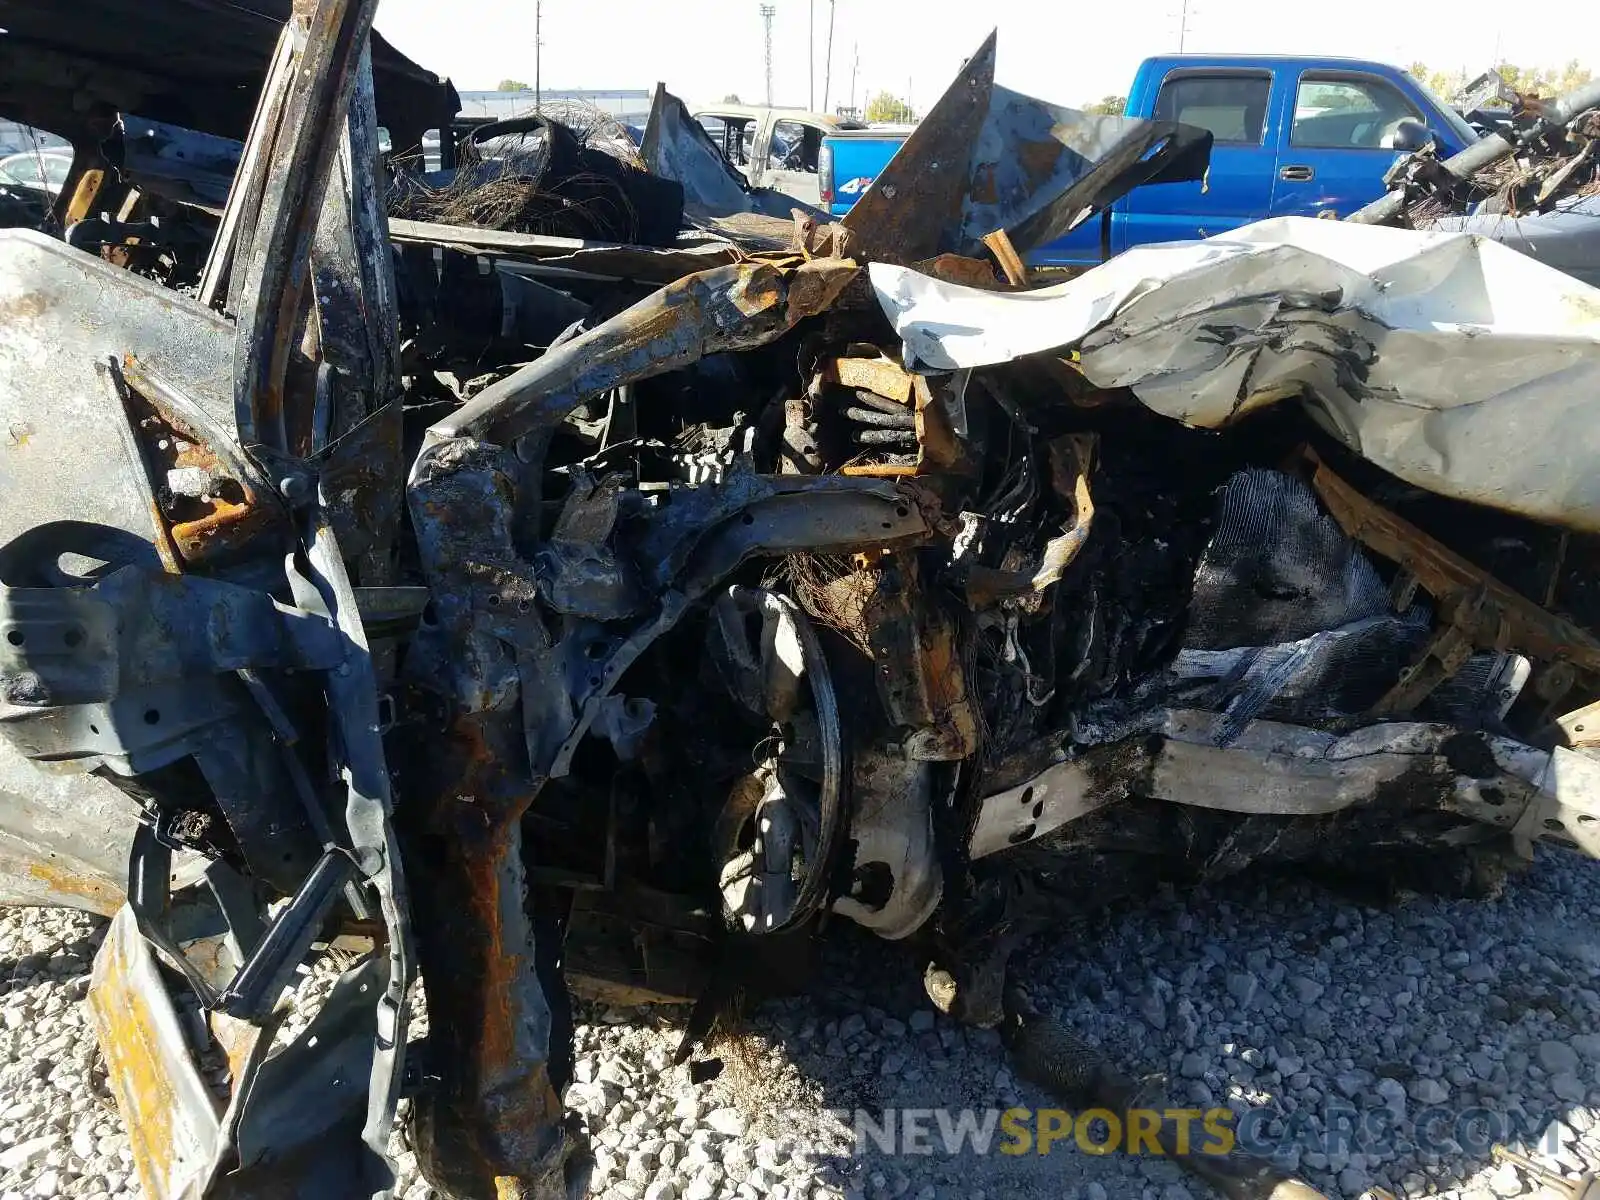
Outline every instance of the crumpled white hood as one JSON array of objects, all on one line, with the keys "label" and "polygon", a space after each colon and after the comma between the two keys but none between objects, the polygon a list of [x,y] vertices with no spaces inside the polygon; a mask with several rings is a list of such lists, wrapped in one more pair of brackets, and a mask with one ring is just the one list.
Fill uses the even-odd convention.
[{"label": "crumpled white hood", "polygon": [[1067,283],[1028,293],[995,293],[941,282],[902,267],[874,264],[870,275],[881,305],[900,333],[910,363],[937,371],[987,366],[1054,349],[1077,349],[1085,376],[1098,387],[1130,387],[1149,408],[1194,426],[1220,427],[1265,403],[1302,396],[1323,424],[1365,458],[1411,482],[1439,493],[1587,530],[1600,526],[1600,290],[1485,238],[1279,217],[1200,242],[1139,247]]}]

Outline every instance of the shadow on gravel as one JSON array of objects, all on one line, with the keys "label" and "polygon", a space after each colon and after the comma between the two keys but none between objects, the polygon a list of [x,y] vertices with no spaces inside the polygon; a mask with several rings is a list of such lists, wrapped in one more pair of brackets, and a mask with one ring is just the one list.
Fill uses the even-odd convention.
[{"label": "shadow on gravel", "polygon": [[[1600,1167],[1600,1135],[1592,1109],[1600,1097],[1600,877],[1589,863],[1560,851],[1542,851],[1536,864],[1487,901],[1404,895],[1377,906],[1279,872],[1117,905],[1068,923],[1015,958],[1012,972],[1035,999],[1132,1075],[1166,1072],[1172,1103],[1203,1111],[1228,1108],[1240,1139],[1336,1198],[1381,1185],[1402,1196],[1439,1195],[1473,1181],[1469,1195],[1514,1195],[1533,1186],[1490,1157],[1495,1142],[1555,1151],[1544,1165],[1571,1170]],[[1000,1124],[999,1110],[1054,1108],[1047,1095],[1015,1079],[997,1036],[936,1017],[919,987],[923,963],[912,948],[878,942],[839,923],[820,952],[816,981],[804,995],[766,1002],[745,1020],[744,1042],[717,1050],[727,1067],[713,1089],[748,1112],[774,1109],[769,1135],[812,1143],[834,1184],[867,1197],[1060,1197],[1141,1196],[1169,1200],[1210,1195],[1209,1188],[1160,1158],[1085,1154],[1069,1131],[1044,1155]],[[760,1051],[778,1048],[802,1082],[782,1082]],[[1036,1133],[1031,1114],[1013,1127]],[[810,1096],[810,1114],[793,1101]]]}]

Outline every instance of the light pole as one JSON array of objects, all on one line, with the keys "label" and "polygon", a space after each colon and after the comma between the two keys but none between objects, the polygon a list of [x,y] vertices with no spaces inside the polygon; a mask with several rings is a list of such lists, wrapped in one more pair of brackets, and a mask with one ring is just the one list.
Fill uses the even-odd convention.
[{"label": "light pole", "polygon": [[831,84],[831,59],[834,37],[837,0],[829,0],[829,21],[825,60],[825,72],[823,98],[823,111],[829,111]]},{"label": "light pole", "polygon": [[816,111],[815,98],[815,0],[809,0],[808,51],[808,111]]},{"label": "light pole", "polygon": [[773,105],[773,22],[776,12],[776,5],[768,3],[760,4],[760,11],[765,27],[765,57],[766,103],[769,108]]}]

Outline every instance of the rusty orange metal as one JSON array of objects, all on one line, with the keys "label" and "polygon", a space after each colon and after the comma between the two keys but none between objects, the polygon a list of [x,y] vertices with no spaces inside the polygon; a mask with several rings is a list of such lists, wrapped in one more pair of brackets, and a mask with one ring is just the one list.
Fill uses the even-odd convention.
[{"label": "rusty orange metal", "polygon": [[[1411,571],[1421,586],[1438,600],[1446,620],[1464,619],[1478,645],[1493,646],[1504,636],[1507,648],[1518,649],[1545,663],[1566,663],[1600,675],[1600,641],[1578,626],[1542,608],[1381,505],[1371,501],[1315,457],[1312,484],[1333,517],[1349,535],[1377,553]],[[1470,611],[1475,597],[1482,596],[1475,617]]]},{"label": "rusty orange metal", "polygon": [[197,431],[189,428],[155,399],[138,388],[144,377],[141,365],[131,358],[124,360],[125,394],[138,443],[154,478],[159,479],[173,468],[193,468],[227,481],[231,496],[216,495],[200,498],[171,496],[151,504],[151,515],[157,534],[157,549],[168,573],[182,573],[183,568],[221,562],[249,550],[253,542],[277,520],[277,514],[263,505],[248,479],[239,479]]},{"label": "rusty orange metal", "polygon": [[935,402],[931,384],[925,376],[916,376],[913,384],[916,407],[916,431],[919,448],[919,471],[947,470],[958,465],[965,456],[965,450],[943,407]]},{"label": "rusty orange metal", "polygon": [[914,264],[913,269],[920,273],[945,282],[991,291],[1004,290],[1005,282],[996,277],[992,266],[983,260],[951,253],[946,254]]},{"label": "rusty orange metal", "polygon": [[91,1020],[107,1067],[107,1076],[127,1133],[144,1194],[154,1200],[199,1193],[207,1176],[222,1108],[201,1082],[187,1054],[182,1029],[167,997],[159,974],[127,907],[118,913],[96,958],[88,1000]]},{"label": "rusty orange metal", "polygon": [[70,897],[82,902],[79,906],[110,917],[122,904],[124,899],[121,889],[111,882],[86,874],[75,874],[48,862],[39,861],[28,864],[27,871],[29,876],[39,881],[48,892],[63,899]]},{"label": "rusty orange metal", "polygon": [[847,464],[840,469],[840,475],[851,477],[897,479],[912,478],[920,473],[919,466],[904,464]]},{"label": "rusty orange metal", "polygon": [[547,1072],[548,1047],[534,1043],[544,1001],[535,970],[533,937],[527,912],[521,822],[538,789],[532,781],[510,770],[509,740],[520,739],[520,722],[499,720],[494,714],[467,714],[453,723],[433,767],[440,772],[437,804],[426,821],[442,852],[440,861],[417,873],[414,886],[454,918],[438,927],[419,930],[424,972],[448,973],[453,985],[430,994],[430,1019],[442,1056],[459,1065],[442,1091],[418,1102],[418,1154],[429,1181],[458,1195],[541,1196],[539,1179],[552,1157],[552,1131],[560,1128],[564,1109]]},{"label": "rusty orange metal", "polygon": [[891,719],[911,731],[905,739],[909,754],[928,761],[959,761],[975,753],[980,743],[977,716],[969,692],[957,625],[951,614],[922,586],[914,556],[892,555],[881,556],[875,569],[877,584],[863,611],[868,641],[875,663],[878,692]]},{"label": "rusty orange metal", "polygon": [[915,377],[887,356],[874,357],[857,356],[832,359],[822,365],[822,373],[825,380],[851,389],[865,389],[896,402],[909,405],[912,399]]},{"label": "rusty orange metal", "polygon": [[1028,270],[1006,231],[1001,229],[984,236],[983,241],[994,255],[1008,282],[1014,287],[1025,287],[1028,282]]},{"label": "rusty orange metal", "polygon": [[96,167],[84,171],[80,178],[67,207],[64,219],[66,225],[70,226],[86,219],[94,211],[100,190],[106,179],[105,171]]},{"label": "rusty orange metal", "polygon": [[174,524],[171,531],[179,552],[185,562],[192,566],[225,559],[247,550],[263,531],[270,527],[276,519],[272,513],[251,504],[234,504],[214,500],[212,512],[195,520]]}]

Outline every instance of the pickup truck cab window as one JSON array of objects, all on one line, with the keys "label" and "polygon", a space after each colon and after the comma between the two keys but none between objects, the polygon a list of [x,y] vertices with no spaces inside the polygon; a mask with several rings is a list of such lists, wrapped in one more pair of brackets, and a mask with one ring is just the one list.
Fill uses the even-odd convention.
[{"label": "pickup truck cab window", "polygon": [[709,115],[703,115],[697,118],[702,127],[730,164],[738,168],[749,166],[749,158],[754,129],[752,120]]},{"label": "pickup truck cab window", "polygon": [[1292,147],[1371,150],[1394,149],[1400,124],[1409,120],[1427,126],[1425,118],[1393,85],[1372,77],[1332,77],[1307,72],[1299,81],[1289,142]]},{"label": "pickup truck cab window", "polygon": [[[1113,248],[1157,242],[1206,238],[1246,224],[1270,207],[1277,152],[1274,113],[1285,105],[1287,93],[1269,70],[1225,65],[1188,66],[1174,65],[1163,73],[1153,96],[1153,117],[1208,129],[1215,138],[1206,180],[1138,188],[1116,203],[1119,227],[1113,234]],[[1142,101],[1149,106],[1153,95],[1147,90]]]},{"label": "pickup truck cab window", "polygon": [[821,129],[796,121],[782,120],[775,124],[769,149],[769,166],[772,170],[817,172],[822,133]]},{"label": "pickup truck cab window", "polygon": [[1170,74],[1162,84],[1156,103],[1155,118],[1194,125],[1210,130],[1219,144],[1261,145],[1264,140],[1272,80],[1270,75],[1257,72],[1188,72]]}]

